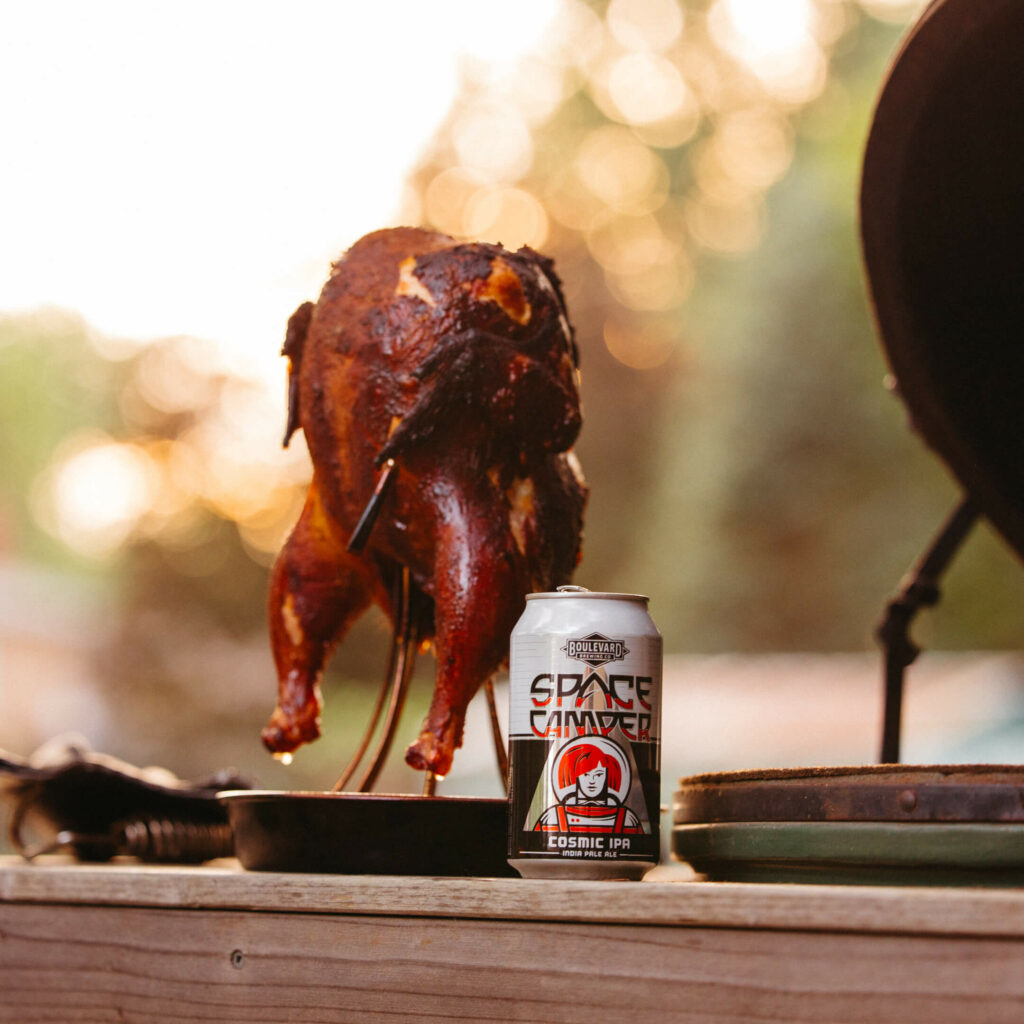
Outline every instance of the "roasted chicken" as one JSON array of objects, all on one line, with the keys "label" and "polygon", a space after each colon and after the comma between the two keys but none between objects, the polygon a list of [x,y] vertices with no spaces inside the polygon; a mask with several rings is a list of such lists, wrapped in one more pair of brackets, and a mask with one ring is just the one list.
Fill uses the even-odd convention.
[{"label": "roasted chicken", "polygon": [[[285,442],[301,426],[312,458],[313,478],[303,510],[272,571],[269,600],[270,637],[279,679],[279,702],[262,736],[271,752],[287,753],[320,735],[320,681],[326,660],[354,620],[373,602],[395,620],[394,583],[405,568],[418,596],[416,628],[421,639],[433,638],[437,682],[421,732],[405,753],[409,765],[444,776],[461,741],[468,701],[506,658],[510,632],[524,606],[524,594],[567,583],[579,559],[586,486],[571,448],[581,426],[576,345],[552,262],[526,247],[514,253],[490,244],[460,244],[445,235],[400,227],[361,238],[335,265],[317,303],[305,303],[290,317],[284,351],[289,360],[289,413]],[[364,515],[376,488],[383,496],[371,527]]]}]

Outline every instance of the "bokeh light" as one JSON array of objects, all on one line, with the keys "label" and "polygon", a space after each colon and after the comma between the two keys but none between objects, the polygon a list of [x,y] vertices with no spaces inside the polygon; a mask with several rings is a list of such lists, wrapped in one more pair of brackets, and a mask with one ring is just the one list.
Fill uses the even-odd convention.
[{"label": "bokeh light", "polygon": [[484,180],[492,182],[513,182],[524,176],[531,166],[533,155],[532,137],[526,121],[518,111],[506,105],[482,105],[467,111],[458,118],[453,129],[453,144],[458,163],[476,173]]},{"label": "bokeh light", "polygon": [[641,125],[666,121],[677,117],[684,109],[689,98],[689,89],[678,68],[668,59],[658,54],[642,52],[625,54],[617,58],[608,70],[606,88],[612,107],[626,123]]},{"label": "bokeh light", "polygon": [[466,168],[459,166],[445,168],[435,175],[425,190],[423,208],[423,212],[429,223],[441,231],[456,236],[461,234],[464,209],[481,184],[480,180]]},{"label": "bokeh light", "polygon": [[614,125],[607,125],[593,130],[585,137],[577,150],[573,166],[581,182],[603,205],[619,212],[637,214],[653,213],[665,200],[669,191],[669,172],[663,160],[627,129]]},{"label": "bokeh light", "polygon": [[750,251],[759,243],[765,228],[765,209],[760,197],[727,201],[705,195],[691,199],[685,206],[686,223],[698,244],[707,249],[722,255],[739,255]]},{"label": "bokeh light", "polygon": [[614,357],[622,364],[636,370],[653,370],[664,365],[677,349],[676,338],[661,324],[628,322],[618,318],[606,320],[603,333],[605,345]]},{"label": "bokeh light", "polygon": [[586,236],[589,250],[598,263],[608,272],[625,274],[648,271],[653,267],[669,263],[677,253],[676,245],[664,233],[657,219],[650,215],[636,215],[620,214],[610,211],[591,227]]},{"label": "bokeh light", "polygon": [[791,103],[806,103],[822,91],[827,77],[827,61],[816,34],[817,6],[813,0],[772,0],[771,4],[758,0],[716,0],[709,16],[709,24],[713,37],[726,50],[743,62],[778,100]]},{"label": "bokeh light", "polygon": [[513,250],[525,245],[540,250],[548,238],[548,218],[542,203],[531,193],[519,188],[486,188],[475,191],[467,202],[463,216],[461,235],[502,244]]},{"label": "bokeh light", "polygon": [[628,50],[661,52],[673,46],[682,32],[685,21],[684,12],[677,0],[611,0],[606,13],[607,25],[613,37]]},{"label": "bokeh light", "polygon": [[36,500],[39,515],[66,544],[85,555],[103,557],[113,553],[131,535],[139,520],[151,506],[159,488],[159,472],[144,448],[136,444],[125,444],[91,431],[68,439],[49,473],[42,478]]}]

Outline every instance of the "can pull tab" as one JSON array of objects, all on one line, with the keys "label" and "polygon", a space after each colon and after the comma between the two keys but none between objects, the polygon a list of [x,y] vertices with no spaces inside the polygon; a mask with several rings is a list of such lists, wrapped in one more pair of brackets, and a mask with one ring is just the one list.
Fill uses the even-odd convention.
[{"label": "can pull tab", "polygon": [[561,585],[556,588],[556,591],[560,593],[590,593],[589,589],[581,586],[571,585]]}]

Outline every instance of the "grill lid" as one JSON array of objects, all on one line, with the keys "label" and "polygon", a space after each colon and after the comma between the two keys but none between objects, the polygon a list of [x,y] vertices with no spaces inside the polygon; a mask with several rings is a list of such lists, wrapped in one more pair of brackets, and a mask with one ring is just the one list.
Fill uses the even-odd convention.
[{"label": "grill lid", "polygon": [[882,343],[899,390],[916,428],[1020,557],[1024,559],[1024,281],[1024,91],[1020,87],[1020,56],[1024,51],[1024,5],[1017,0],[936,0],[924,13],[897,53],[881,92],[865,152],[861,190],[861,233],[869,286]]}]

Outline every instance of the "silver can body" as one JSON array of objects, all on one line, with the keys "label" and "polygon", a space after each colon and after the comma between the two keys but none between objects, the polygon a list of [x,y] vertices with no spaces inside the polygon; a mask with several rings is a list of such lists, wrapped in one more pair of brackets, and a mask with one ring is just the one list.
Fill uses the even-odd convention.
[{"label": "silver can body", "polygon": [[647,611],[647,597],[561,588],[558,592],[527,595],[526,607],[512,634],[510,646],[509,788],[509,862],[524,878],[639,879],[659,859],[660,758],[662,639]]}]

